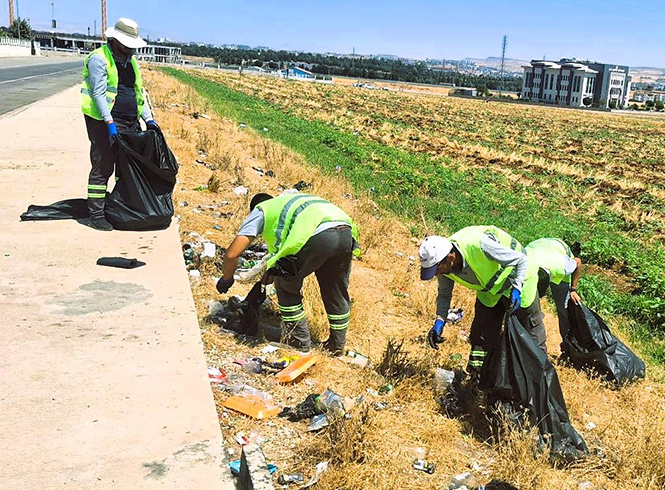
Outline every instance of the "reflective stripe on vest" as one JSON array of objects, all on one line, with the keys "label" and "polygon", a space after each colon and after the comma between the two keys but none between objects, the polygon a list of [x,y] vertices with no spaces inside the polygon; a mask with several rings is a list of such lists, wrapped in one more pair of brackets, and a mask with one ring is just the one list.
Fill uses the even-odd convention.
[{"label": "reflective stripe on vest", "polygon": [[271,255],[266,266],[271,269],[281,257],[296,254],[309,239],[320,224],[328,222],[345,222],[351,226],[354,239],[358,242],[358,230],[350,217],[341,209],[320,197],[302,194],[295,195],[284,195],[273,198],[256,205],[264,214],[264,229],[262,235]]},{"label": "reflective stripe on vest", "polygon": [[539,267],[547,271],[550,277],[550,282],[554,284],[558,284],[567,279],[568,275],[566,273],[565,267],[566,257],[573,259],[574,255],[568,245],[561,240],[554,238],[542,238],[529,243],[526,247],[528,254],[529,260],[533,260],[537,263]]},{"label": "reflective stripe on vest", "polygon": [[[89,76],[88,63],[91,56],[95,54],[99,55],[104,59],[107,70],[107,77],[106,100],[111,112],[115,103],[115,99],[117,95],[118,80],[118,72],[113,55],[107,44],[89,53],[84,62],[83,75],[83,80],[80,87],[82,113],[98,120],[104,119],[91,94],[92,91],[89,82]],[[144,98],[144,89],[139,68],[136,61],[133,56],[130,61],[134,70],[135,76],[135,91],[137,102],[137,116],[139,117],[143,114]]]},{"label": "reflective stripe on vest", "polygon": [[[448,274],[447,277],[477,292],[477,297],[485,306],[494,307],[502,296],[507,296],[511,285],[509,278],[515,267],[505,267],[486,257],[481,248],[481,242],[489,233],[497,239],[498,243],[506,247],[526,254],[525,250],[517,240],[504,231],[494,226],[473,226],[464,228],[450,237],[450,239],[461,253],[466,264],[470,267],[480,284],[470,284],[454,274]],[[528,262],[527,275],[522,290],[522,307],[529,307],[537,295],[537,274],[538,268]]]}]

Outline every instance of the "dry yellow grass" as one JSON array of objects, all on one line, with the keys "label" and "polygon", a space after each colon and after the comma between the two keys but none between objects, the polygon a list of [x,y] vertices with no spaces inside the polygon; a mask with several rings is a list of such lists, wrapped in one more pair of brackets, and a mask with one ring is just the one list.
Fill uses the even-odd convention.
[{"label": "dry yellow grass", "polygon": [[[303,380],[288,386],[277,385],[271,377],[251,374],[251,385],[270,392],[279,406],[294,406],[308,394],[329,388],[346,397],[366,396],[368,402],[385,401],[389,407],[382,411],[355,409],[350,423],[316,434],[308,433],[304,422],[293,423],[280,419],[255,421],[222,408],[223,393],[214,391],[222,431],[235,456],[240,452],[233,436],[241,431],[261,439],[268,460],[278,466],[280,472],[302,471],[308,478],[319,461],[328,460],[332,464],[316,488],[323,489],[445,489],[450,476],[472,470],[482,484],[496,477],[514,483],[521,489],[548,490],[577,489],[582,481],[591,481],[593,488],[654,490],[665,488],[665,407],[663,386],[649,380],[617,391],[568,367],[557,368],[573,423],[591,448],[601,448],[605,457],[594,457],[569,468],[553,468],[544,455],[536,454],[529,434],[514,434],[499,444],[491,444],[479,438],[481,419],[450,419],[441,414],[434,397],[429,379],[417,376],[400,383],[391,395],[379,396],[367,392],[378,389],[385,381],[372,369],[362,370],[321,353],[321,360]],[[183,243],[193,231],[221,245],[227,246],[247,212],[248,196],[236,197],[231,188],[242,182],[253,193],[260,191],[277,193],[281,184],[290,185],[302,179],[313,183],[312,192],[327,198],[346,210],[359,223],[364,254],[361,261],[354,261],[351,280],[352,316],[348,346],[370,356],[373,362],[378,363],[389,339],[403,340],[410,360],[422,366],[460,367],[463,363],[450,358],[455,353],[469,354],[464,335],[472,319],[473,294],[462,288],[456,288],[453,304],[464,308],[467,314],[459,325],[446,327],[446,341],[439,352],[426,348],[425,335],[433,319],[436,285],[419,281],[417,261],[417,244],[409,238],[408,225],[378,210],[368,196],[341,197],[353,193],[348,183],[338,178],[323,176],[317,169],[306,166],[301,157],[264,137],[218,116],[192,90],[149,68],[144,73],[158,120],[181,166],[175,201]],[[232,359],[258,356],[260,347],[240,343],[201,321],[202,336],[208,363],[236,376],[243,375]],[[212,262],[202,264],[202,279],[191,282],[199,318],[205,317],[209,299],[220,299],[209,278],[217,272]],[[310,280],[304,291],[315,337],[323,337],[327,328],[316,285]],[[555,352],[559,341],[555,319],[547,308],[546,321],[550,350]],[[411,469],[414,458],[422,457],[437,464],[436,474],[430,475]],[[225,202],[218,211],[235,213],[231,218],[215,218],[212,211],[193,212],[197,205]],[[193,191],[214,176],[217,191]],[[252,166],[273,170],[276,178],[260,177]],[[215,172],[195,162],[198,157],[217,166]],[[212,120],[191,118],[192,112],[207,113]],[[234,294],[243,294],[249,287],[236,286]],[[590,421],[597,425],[593,430],[585,428]],[[365,416],[365,425],[357,425]]]}]

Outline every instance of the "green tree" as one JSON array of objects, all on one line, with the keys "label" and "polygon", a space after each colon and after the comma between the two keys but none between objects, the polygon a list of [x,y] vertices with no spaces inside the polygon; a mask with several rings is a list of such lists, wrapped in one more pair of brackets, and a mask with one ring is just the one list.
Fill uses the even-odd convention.
[{"label": "green tree", "polygon": [[28,39],[32,39],[34,35],[33,31],[29,23],[26,19],[15,19],[9,27],[8,31],[10,37],[15,38]]},{"label": "green tree", "polygon": [[655,102],[654,106],[657,111],[662,111],[664,108],[665,110],[665,103],[664,105],[663,101],[660,100]]},{"label": "green tree", "polygon": [[645,106],[649,109],[653,108],[655,106],[655,102],[652,100],[648,100],[645,102]]}]

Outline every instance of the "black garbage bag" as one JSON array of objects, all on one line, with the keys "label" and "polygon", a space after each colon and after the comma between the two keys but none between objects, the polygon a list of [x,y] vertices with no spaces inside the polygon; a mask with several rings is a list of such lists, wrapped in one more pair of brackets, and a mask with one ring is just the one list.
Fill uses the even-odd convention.
[{"label": "black garbage bag", "polygon": [[322,413],[317,407],[317,399],[321,396],[317,393],[314,393],[307,396],[304,401],[294,407],[285,407],[278,416],[286,418],[292,422],[296,422],[301,420],[308,419],[318,414]]},{"label": "black garbage bag", "polygon": [[106,199],[105,212],[106,218],[117,230],[152,230],[169,228],[173,212],[172,192],[175,184],[178,167],[177,161],[169,149],[162,132],[154,129],[142,132],[122,133],[117,146],[116,171],[120,178]]},{"label": "black garbage bag", "polygon": [[589,452],[584,441],[571,424],[556,371],[546,355],[539,347],[515,316],[510,316],[500,337],[499,344],[490,352],[481,372],[480,387],[485,393],[490,404],[494,406],[502,406],[502,412],[509,414],[509,419],[519,427],[527,426],[538,427],[541,445],[548,445],[554,458],[569,462],[575,461]]},{"label": "black garbage bag", "polygon": [[[150,130],[143,132],[121,133],[117,149],[116,174],[122,177],[115,184],[112,192],[106,194],[105,212],[107,220],[118,230],[155,230],[168,228],[173,214],[172,192],[175,184],[178,167],[177,161],[169,149],[161,131]],[[32,205],[19,217],[23,221],[74,219],[78,220],[90,218],[86,199],[76,198],[61,201],[48,205]]]},{"label": "black garbage bag", "polygon": [[76,198],[56,202],[50,205],[29,205],[27,211],[20,215],[20,220],[25,221],[59,220],[66,219],[84,219],[89,217],[89,212],[86,199],[82,198]]},{"label": "black garbage bag", "polygon": [[624,344],[612,334],[605,322],[598,314],[583,304],[578,305],[569,300],[568,313],[570,325],[569,332],[563,340],[563,356],[569,360],[573,366],[579,369],[590,369],[596,371],[608,381],[615,383],[619,386],[645,377],[646,364]]},{"label": "black garbage bag", "polygon": [[252,288],[246,297],[242,300],[236,296],[229,298],[228,303],[220,309],[209,314],[208,319],[226,329],[241,334],[251,336],[256,336],[259,329],[260,307],[266,298],[265,288],[259,280]]}]

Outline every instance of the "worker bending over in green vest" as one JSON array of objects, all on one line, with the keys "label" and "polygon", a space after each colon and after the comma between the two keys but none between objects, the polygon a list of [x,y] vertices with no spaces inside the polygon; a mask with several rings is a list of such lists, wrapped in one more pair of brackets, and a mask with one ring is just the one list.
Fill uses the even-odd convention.
[{"label": "worker bending over in green vest", "polygon": [[539,278],[538,285],[539,296],[543,298],[549,285],[556,306],[560,333],[563,341],[570,327],[567,308],[569,299],[571,299],[577,304],[581,304],[581,299],[577,291],[577,286],[581,273],[581,261],[566,243],[556,238],[543,238],[530,242],[526,247],[529,260],[534,262],[539,266],[538,274]]},{"label": "worker bending over in green vest", "polygon": [[436,276],[438,280],[437,317],[428,335],[430,347],[438,349],[438,344],[443,342],[442,334],[451,300],[454,284],[458,283],[475,291],[477,295],[470,335],[471,350],[467,371],[477,374],[489,352],[497,344],[505,312],[514,313],[542,350],[546,352],[546,340],[543,317],[537,295],[537,266],[529,261],[524,249],[516,239],[495,226],[470,226],[462,229],[448,238],[437,236],[426,237],[420,246],[421,280],[429,280]]},{"label": "worker bending over in green vest", "polygon": [[106,231],[112,230],[112,225],[105,219],[104,208],[108,180],[114,171],[115,161],[115,146],[119,131],[127,132],[140,131],[139,116],[145,120],[148,128],[158,129],[145,98],[142,80],[138,65],[133,56],[134,49],[146,46],[146,42],[139,37],[138,25],[132,19],[120,18],[115,25],[105,32],[108,43],[90,53],[84,62],[83,79],[81,86],[81,100],[88,136],[91,144],[90,157],[92,167],[88,180],[88,204],[91,226],[96,229]]},{"label": "worker bending over in green vest", "polygon": [[225,294],[234,283],[233,277],[240,256],[258,235],[262,235],[270,254],[263,282],[270,283],[274,279],[282,321],[282,337],[284,342],[302,351],[308,351],[311,347],[310,332],[303,305],[301,291],[304,278],[315,272],[330,327],[330,336],[323,346],[337,356],[343,353],[350,316],[350,307],[348,289],[352,256],[358,249],[358,230],[350,217],[341,209],[320,197],[302,194],[292,194],[273,197],[267,194],[257,194],[251,200],[250,213],[238,232],[236,237],[226,251],[223,262],[223,275],[217,284],[217,291]]}]

